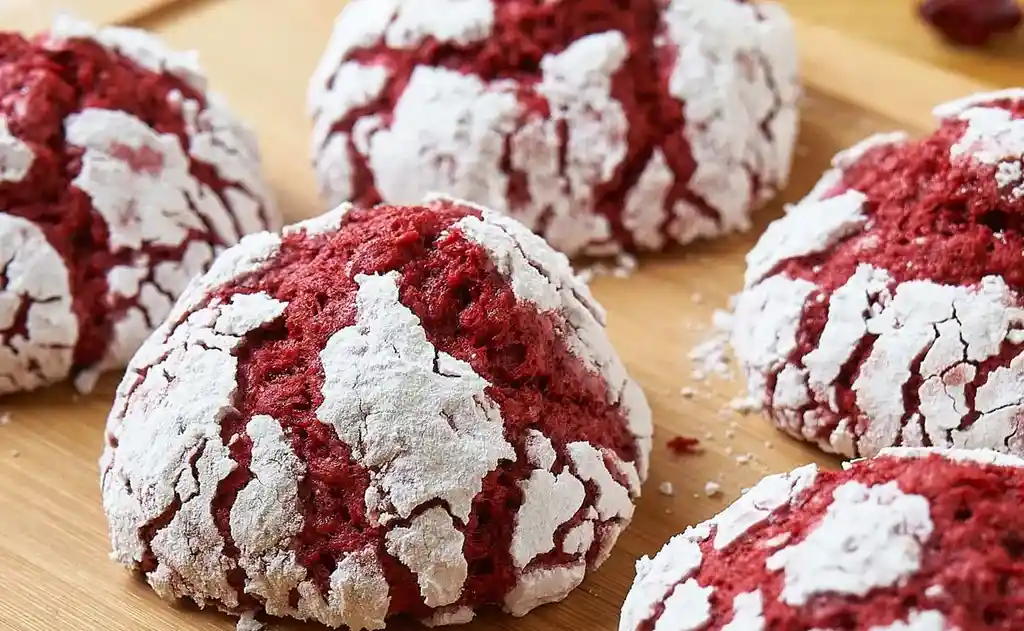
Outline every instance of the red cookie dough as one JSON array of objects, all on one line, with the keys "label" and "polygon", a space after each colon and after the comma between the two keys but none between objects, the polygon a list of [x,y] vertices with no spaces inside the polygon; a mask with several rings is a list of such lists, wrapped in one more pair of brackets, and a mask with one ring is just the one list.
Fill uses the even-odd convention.
[{"label": "red cookie dough", "polygon": [[434,191],[474,201],[513,216],[565,254],[609,255],[624,250],[652,250],[749,227],[749,212],[773,196],[788,178],[797,124],[798,80],[794,37],[788,17],[777,4],[724,0],[352,0],[343,8],[326,51],[311,81],[308,102],[315,126],[311,151],[322,193],[331,202],[412,204]]},{"label": "red cookie dough", "polygon": [[219,100],[206,92],[206,82],[193,55],[174,52],[143,31],[120,28],[97,29],[63,17],[46,33],[30,41],[15,33],[0,33],[0,394],[38,388],[74,375],[79,389],[88,390],[102,370],[123,366],[155,326],[163,320],[191,278],[205,269],[218,251],[237,242],[242,234],[277,227],[279,222],[261,174],[255,136],[230,115]]},{"label": "red cookie dough", "polygon": [[264,612],[358,630],[382,628],[388,616],[405,613],[435,624],[465,622],[482,605],[499,604],[517,617],[544,603],[561,600],[604,560],[632,515],[651,449],[651,414],[642,391],[629,377],[605,335],[604,313],[563,257],[514,220],[464,203],[435,198],[419,206],[350,210],[348,206],[283,231],[250,236],[218,258],[208,274],[196,281],[132,361],[109,418],[101,486],[116,560],[142,573],[161,597],[189,599],[246,617]]},{"label": "red cookie dough", "polygon": [[900,133],[875,136],[838,155],[816,188],[770,227],[747,257],[745,287],[737,299],[732,343],[748,378],[751,396],[762,401],[772,420],[787,433],[846,456],[869,456],[888,446],[987,448],[1024,455],[1024,312],[1020,293],[1024,287],[1024,89],[972,96],[935,109],[940,127],[924,139],[912,140]]},{"label": "red cookie dough", "polygon": [[856,461],[841,472],[819,471],[814,464],[764,479],[717,516],[671,539],[653,559],[645,557],[638,562],[636,579],[623,607],[619,631],[1018,631],[1024,627],[1024,512],[1024,459],[989,451],[893,448],[870,460]]}]

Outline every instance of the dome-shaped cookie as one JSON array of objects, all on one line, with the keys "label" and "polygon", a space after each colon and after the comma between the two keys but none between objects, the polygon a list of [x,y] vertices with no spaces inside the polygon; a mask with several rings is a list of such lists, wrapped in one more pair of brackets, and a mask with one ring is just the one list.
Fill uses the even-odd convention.
[{"label": "dome-shaped cookie", "polygon": [[346,3],[311,83],[308,102],[315,121],[312,154],[323,195],[331,202],[412,204],[434,191],[473,201],[513,216],[567,255],[605,255],[623,250],[653,250],[748,227],[750,211],[770,198],[787,181],[797,125],[796,45],[789,21],[779,5],[731,0],[559,0],[356,0]]},{"label": "dome-shaped cookie", "polygon": [[937,108],[939,128],[919,141],[898,133],[875,136],[838,155],[816,189],[770,226],[747,257],[746,284],[737,301],[732,344],[748,378],[751,396],[763,401],[772,420],[784,431],[841,454],[870,456],[889,446],[985,448],[1024,454],[1024,389],[1024,311],[1020,300],[1024,281],[1024,90],[978,95]]},{"label": "dome-shaped cookie", "polygon": [[191,278],[206,269],[218,251],[237,242],[242,235],[280,225],[263,177],[255,138],[211,93],[193,55],[171,51],[143,31],[120,28],[97,29],[63,17],[46,33],[31,40],[14,33],[0,33],[0,394],[37,388],[75,375],[80,389],[88,390],[101,370],[123,366],[155,326],[163,320]]},{"label": "dome-shaped cookie", "polygon": [[436,623],[464,622],[482,605],[497,604],[516,615],[564,597],[604,560],[633,512],[647,468],[651,431],[650,411],[642,392],[627,374],[604,332],[604,314],[562,256],[520,225],[491,211],[436,198],[418,206],[336,211],[275,233],[252,235],[219,257],[209,273],[192,284],[168,319],[132,360],[110,416],[102,468],[103,495],[116,560],[140,572],[164,598],[184,597],[238,614],[266,613],[358,629],[380,629],[389,615],[407,614]]},{"label": "dome-shaped cookie", "polygon": [[814,465],[767,477],[715,517],[671,539],[653,559],[644,558],[637,564],[637,577],[625,601],[618,631],[998,631],[1024,629],[1024,610],[1019,606],[1024,582],[1024,459],[987,450],[886,449],[877,457],[852,463],[842,472],[821,471]]}]

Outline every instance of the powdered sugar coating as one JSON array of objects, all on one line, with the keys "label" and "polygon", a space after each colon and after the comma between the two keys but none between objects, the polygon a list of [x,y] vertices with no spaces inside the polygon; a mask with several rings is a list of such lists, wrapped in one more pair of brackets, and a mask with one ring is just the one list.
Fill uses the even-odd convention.
[{"label": "powdered sugar coating", "polygon": [[47,242],[44,234],[32,223],[21,218],[0,213],[0,341],[0,393],[33,389],[60,379],[70,371],[73,359],[73,348],[77,340],[78,324],[72,310],[67,269],[59,255]]},{"label": "powdered sugar coating", "polygon": [[[381,629],[390,615],[406,612],[435,625],[469,621],[477,607],[497,603],[515,616],[564,597],[604,560],[632,516],[650,446],[650,409],[607,342],[602,310],[576,278],[564,257],[508,218],[451,200],[433,199],[427,206],[359,211],[346,206],[282,232],[250,235],[217,258],[208,273],[192,281],[167,319],[134,357],[108,422],[108,442],[100,465],[115,559],[143,574],[162,597],[191,599],[238,615],[261,612],[357,629]],[[583,381],[582,389],[562,394],[574,406],[561,411],[560,400],[528,399],[543,412],[530,412],[485,355],[503,348],[469,352],[461,345],[474,342],[472,305],[461,313],[465,333],[444,325],[410,292],[434,282],[422,275],[438,260],[469,265],[463,270],[496,285],[466,290],[518,309],[513,323],[533,318],[552,338],[541,344],[540,357],[561,345],[562,379]],[[412,213],[432,231],[427,249],[402,266],[366,267],[366,249],[390,243],[396,223]],[[312,327],[296,317],[311,304],[302,282],[321,287],[315,260],[341,265],[342,272],[329,274],[333,294],[316,298],[320,313]],[[297,366],[310,364],[315,372],[299,391],[314,391],[307,405],[266,408],[297,397],[284,391]],[[286,357],[292,369],[268,378],[261,361]],[[508,576],[495,585],[482,567],[493,566]],[[545,423],[569,415],[579,426]],[[183,406],[186,386],[201,400]],[[344,547],[322,548],[339,540],[333,533],[345,533]],[[280,282],[290,272],[304,280]],[[295,331],[293,338],[278,340],[282,331]]]},{"label": "powdered sugar coating", "polygon": [[[35,58],[55,59],[30,85],[8,98],[10,112],[0,111],[0,180],[19,192],[0,198],[6,226],[19,232],[4,237],[13,249],[25,235],[24,221],[39,227],[38,251],[23,255],[12,249],[13,261],[30,255],[40,264],[29,267],[12,265],[5,276],[9,288],[47,285],[52,290],[44,332],[36,308],[31,323],[17,323],[9,345],[0,350],[0,394],[45,386],[73,375],[80,390],[90,390],[100,372],[123,366],[163,318],[191,279],[206,269],[218,251],[237,242],[244,234],[277,227],[279,220],[260,170],[260,161],[254,134],[234,118],[215,95],[206,94],[206,81],[193,53],[175,53],[146,32],[124,28],[100,28],[63,16],[35,43],[9,33],[11,56],[2,70],[14,77],[19,62],[43,66]],[[79,105],[68,106],[48,96],[70,88],[57,83],[76,80],[60,75],[62,65],[88,63],[103,77],[83,86]],[[121,103],[117,81],[131,81],[143,86],[129,101]],[[30,124],[24,117],[28,108],[36,112]],[[59,126],[51,136],[45,126]],[[28,366],[24,358],[39,355]]]},{"label": "powdered sugar coating", "polygon": [[[337,18],[329,44],[310,82],[307,105],[315,121],[311,152],[322,195],[332,203],[351,200],[358,205],[413,203],[436,190],[508,213],[567,254],[607,255],[625,249],[655,249],[749,227],[749,213],[787,183],[797,124],[798,81],[792,28],[783,10],[774,4],[751,5],[733,0],[702,2],[645,0],[629,10],[602,0],[579,16],[567,4],[447,0],[451,10],[418,0],[358,0],[348,3]],[[446,50],[445,60],[434,53],[435,42]]]},{"label": "powdered sugar coating", "polygon": [[[1016,224],[999,224],[996,216],[1013,216],[1022,205],[1021,157],[1024,153],[1019,93],[1009,91],[979,95],[936,109],[942,126],[928,138],[914,142],[901,133],[874,136],[840,154],[809,196],[771,226],[749,255],[745,288],[737,300],[733,347],[748,378],[750,395],[762,401],[771,421],[788,433],[845,456],[873,455],[890,445],[985,448],[1024,454],[1019,431],[1024,403],[1011,385],[1018,377],[1024,340],[1020,283],[1012,271],[1022,256]],[[985,247],[1001,251],[989,258],[981,252]]]},{"label": "powdered sugar coating", "polygon": [[766,569],[784,572],[784,584],[781,596],[782,601],[793,606],[805,605],[815,596],[823,594],[844,594],[864,596],[873,589],[893,586],[920,570],[923,543],[927,541],[933,530],[927,498],[905,494],[893,482],[868,487],[858,482],[848,482],[836,488],[828,511],[813,531],[800,543],[783,547],[766,560]]},{"label": "powdered sugar coating", "polygon": [[[857,631],[950,631],[990,625],[999,629],[1014,629],[1019,614],[1003,619],[1001,611],[1013,612],[1011,591],[978,589],[978,580],[997,580],[1006,586],[1024,582],[1024,569],[1013,561],[1013,546],[996,553],[978,539],[1018,528],[1022,522],[1011,505],[1019,498],[1018,484],[1024,477],[1023,461],[994,465],[1003,454],[952,450],[896,448],[874,458],[856,461],[844,471],[768,477],[737,501],[743,504],[752,493],[764,497],[764,517],[743,527],[722,546],[717,540],[733,506],[718,516],[671,539],[656,556],[638,561],[636,579],[624,603],[619,631],[746,631],[776,628],[827,629],[842,628]],[[969,490],[968,499],[951,501],[947,494],[952,485]],[[975,510],[987,516],[977,520],[963,512]],[[974,600],[950,595],[974,593]]]}]

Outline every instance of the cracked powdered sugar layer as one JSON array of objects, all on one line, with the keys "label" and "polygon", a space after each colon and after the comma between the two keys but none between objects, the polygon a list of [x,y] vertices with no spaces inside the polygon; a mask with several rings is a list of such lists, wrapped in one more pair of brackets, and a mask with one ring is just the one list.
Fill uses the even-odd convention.
[{"label": "cracked powdered sugar layer", "polygon": [[[0,212],[0,394],[33,389],[55,382],[66,376],[72,367],[74,347],[79,337],[78,321],[73,311],[68,271],[62,259],[49,243],[41,230],[30,221]],[[0,134],[0,170],[7,154]],[[20,322],[24,324],[22,332],[16,329]],[[16,163],[12,161],[7,168],[16,168]]]},{"label": "cracked powdered sugar layer", "polygon": [[[86,372],[80,384],[86,389],[100,371],[125,364],[156,324],[163,320],[189,281],[208,267],[216,252],[207,242],[194,240],[192,234],[213,229],[209,239],[229,245],[237,242],[241,234],[276,227],[276,213],[259,171],[259,156],[248,133],[222,109],[212,106],[200,112],[194,101],[179,100],[190,140],[187,154],[176,135],[158,133],[136,117],[124,112],[89,108],[70,116],[65,123],[68,145],[83,149],[82,168],[72,185],[87,194],[107,226],[111,253],[132,253],[107,273],[108,303],[126,298],[136,300],[113,325],[113,337],[102,363]],[[211,164],[222,179],[238,183],[223,190],[223,199],[192,175],[192,162],[197,160]],[[182,247],[186,245],[181,259],[152,263],[143,250],[147,247]],[[260,213],[260,207],[268,214],[269,226]]]},{"label": "cracked powdered sugar layer", "polygon": [[567,472],[556,474],[540,469],[534,469],[528,478],[519,483],[524,498],[517,513],[511,548],[511,553],[514,565],[522,570],[537,556],[552,551],[555,546],[554,536],[557,529],[572,518],[583,505],[585,498],[585,488],[578,478]]},{"label": "cracked powdered sugar layer", "polygon": [[703,557],[699,544],[708,537],[706,529],[690,528],[685,532],[670,539],[653,559],[645,556],[636,563],[636,577],[623,605],[619,626],[620,631],[634,631],[640,623],[653,615],[655,607],[662,601],[672,586],[691,578],[700,567]]},{"label": "cracked powdered sugar layer", "polygon": [[851,480],[836,488],[825,516],[803,541],[778,550],[765,562],[768,570],[784,572],[784,582],[780,600],[792,606],[803,606],[816,595],[829,593],[863,597],[873,589],[892,586],[916,573],[920,568],[923,547],[933,530],[928,499],[921,496],[903,493],[895,481],[871,487]]},{"label": "cracked powdered sugar layer", "polygon": [[[787,363],[790,349],[765,355],[760,370],[769,371],[781,365],[773,395],[772,417],[783,429],[809,440],[817,440],[822,448],[849,456],[872,455],[896,442],[899,436],[906,446],[975,447],[1014,447],[1024,400],[1011,385],[1024,373],[1024,358],[1014,358],[1008,366],[995,368],[978,387],[973,408],[980,414],[973,424],[961,429],[962,420],[971,410],[966,389],[975,379],[978,364],[998,355],[1006,341],[1018,340],[1024,319],[1017,294],[999,277],[986,277],[975,287],[959,287],[919,280],[895,285],[886,271],[862,263],[851,278],[831,295],[827,320],[817,345],[803,359],[803,368]],[[852,385],[858,406],[872,421],[858,437],[848,430],[856,420],[844,416],[837,403],[836,383],[846,363],[867,335],[874,339]],[[823,442],[815,436],[814,411],[804,411],[811,401],[841,418],[838,427]],[[901,386],[916,376],[922,380],[918,390],[920,422],[909,419]],[[777,294],[777,307],[783,303]],[[920,425],[920,434],[912,433]]]},{"label": "cracked powdered sugar layer", "polygon": [[767,386],[766,375],[783,366],[797,345],[797,337],[806,301],[817,287],[809,281],[774,275],[739,294],[734,312],[734,324],[731,337],[733,349],[747,376],[749,394],[756,399],[765,399]]},{"label": "cracked powdered sugar layer", "polygon": [[829,250],[845,238],[860,231],[868,219],[862,212],[868,198],[858,191],[847,191],[841,195],[823,200],[804,201],[789,208],[784,216],[770,224],[756,245],[746,256],[747,269],[745,276],[746,287],[750,287],[759,281],[775,267],[784,261]]},{"label": "cracked powdered sugar layer", "polygon": [[[675,63],[669,75],[668,93],[684,103],[685,134],[697,165],[688,187],[718,212],[722,230],[747,229],[751,207],[761,204],[787,181],[796,134],[799,85],[793,27],[782,8],[772,3],[756,5],[734,2],[696,2],[673,0],[662,15],[664,33],[657,46],[674,52]],[[751,177],[755,176],[762,189],[752,192]]]},{"label": "cracked powdered sugar layer", "polygon": [[102,461],[103,505],[108,516],[115,559],[131,567],[141,562],[147,545],[140,537],[140,530],[179,503],[166,526],[158,530],[148,544],[157,565],[146,577],[157,593],[166,598],[191,597],[201,604],[208,600],[219,601],[230,608],[238,605],[237,593],[226,577],[235,564],[224,554],[224,542],[213,520],[212,504],[219,484],[236,468],[220,435],[220,419],[233,409],[237,360],[233,354],[246,334],[280,317],[287,304],[260,293],[234,296],[230,303],[200,309],[176,326],[163,329],[146,344],[152,348],[153,363],[132,366],[133,378],[125,378],[108,422],[108,434],[116,448],[108,446]]},{"label": "cracked powdered sugar layer", "polygon": [[397,527],[389,531],[385,538],[387,552],[408,567],[417,577],[424,603],[429,607],[440,607],[454,603],[462,595],[462,587],[467,577],[468,567],[463,551],[464,535],[455,527],[450,514],[442,507],[432,507],[413,518],[408,527]]},{"label": "cracked powdered sugar layer", "polygon": [[[658,605],[664,603],[668,613],[667,593],[675,597],[678,615],[662,615],[659,619],[668,628],[677,629],[683,611],[692,616],[681,628],[695,631],[707,623],[708,599],[714,591],[697,584],[694,578],[704,558],[699,545],[713,535],[712,544],[716,549],[725,549],[752,529],[768,520],[775,511],[797,502],[804,492],[814,484],[819,471],[813,463],[790,472],[766,477],[717,516],[672,538],[653,559],[645,557],[638,561],[636,578],[623,606],[619,631],[634,631],[642,622],[653,616]],[[735,604],[737,618],[749,618],[754,630],[761,613],[760,594],[738,595]],[[748,626],[733,627],[738,631],[748,631]]]},{"label": "cracked powdered sugar layer", "polygon": [[[998,277],[990,276],[971,286],[949,286],[923,280],[897,284],[886,271],[862,263],[851,277],[830,296],[813,296],[820,301],[828,300],[828,317],[820,337],[806,356],[789,361],[793,348],[772,349],[772,336],[745,335],[736,351],[747,373],[751,395],[765,397],[771,419],[785,432],[818,444],[822,449],[850,456],[871,455],[890,445],[990,448],[1012,451],[1024,449],[1024,401],[1010,384],[1024,375],[1024,357],[1019,353],[984,374],[978,366],[1024,340],[1019,294]],[[936,110],[941,119],[965,121],[962,136],[950,149],[950,159],[995,166],[996,184],[1014,197],[1024,193],[1020,163],[1024,148],[1024,129],[1008,110],[986,105],[1001,99],[1020,100],[1021,94],[1011,91],[973,97]],[[762,287],[770,281],[786,287],[790,281],[760,280],[780,263],[816,251],[828,252],[836,243],[826,242],[812,248],[806,238],[791,238],[803,251],[767,246],[766,239],[778,230],[784,232],[769,241],[784,244],[792,234],[806,230],[806,222],[790,221],[789,215],[772,225],[748,258],[747,289],[738,301],[748,308],[739,318],[741,331],[759,330],[765,325],[753,318],[775,311],[793,310],[792,294],[766,292]],[[827,197],[841,182],[843,173],[874,148],[906,142],[906,134],[885,134],[872,137],[835,156],[833,167],[809,196],[789,213],[806,204],[825,204],[859,192],[849,191],[838,197]],[[852,387],[857,411],[840,408],[839,389]],[[909,410],[904,391],[911,382],[920,382],[910,396],[918,401],[918,408]],[[862,353],[864,358],[851,377],[843,368]],[[842,225],[840,214],[832,213],[826,223]],[[860,219],[861,226],[846,224],[854,232],[869,226]]]},{"label": "cracked powdered sugar layer", "polygon": [[298,565],[293,551],[284,552],[290,541],[302,528],[303,520],[300,514],[298,482],[305,474],[305,467],[292,450],[278,421],[266,415],[252,417],[245,428],[252,442],[250,469],[252,478],[238,493],[230,511],[229,524],[232,539],[239,551],[238,565],[245,571],[247,579],[245,591],[263,598],[267,613],[280,616],[289,614],[292,610],[289,600],[292,592],[305,577],[305,570]]},{"label": "cracked powdered sugar layer", "polygon": [[535,305],[540,312],[553,314],[561,324],[561,333],[574,355],[608,384],[608,401],[621,407],[638,446],[638,461],[635,466],[641,480],[646,480],[653,428],[650,409],[642,390],[628,374],[607,336],[605,329],[605,312],[592,296],[587,286],[576,278],[566,257],[554,251],[540,238],[515,221],[481,208],[482,218],[468,217],[459,221],[453,228],[467,239],[487,251],[494,265],[510,284],[517,298]]},{"label": "cracked powdered sugar layer", "polygon": [[969,122],[963,136],[950,149],[951,159],[966,158],[985,165],[996,166],[996,182],[999,187],[1009,191],[1009,195],[1015,199],[1024,198],[1024,172],[1022,172],[1022,160],[1024,160],[1024,119],[1015,119],[1012,113],[1004,109],[998,108],[975,107],[962,112],[957,118]]},{"label": "cracked powdered sugar layer", "polygon": [[[489,383],[474,372],[470,365],[432,347],[417,317],[398,300],[397,272],[382,275],[357,275],[356,324],[332,334],[320,356],[324,371],[323,401],[315,413],[320,422],[333,426],[339,438],[351,448],[352,457],[370,470],[371,480],[365,497],[369,517],[384,523],[396,517],[407,519],[418,506],[436,500],[446,501],[452,515],[464,523],[469,519],[472,501],[482,488],[482,479],[503,460],[516,460],[513,448],[504,438],[500,410],[484,391]],[[397,434],[405,438],[400,444],[392,439]],[[394,392],[405,392],[408,396],[394,397]]]}]

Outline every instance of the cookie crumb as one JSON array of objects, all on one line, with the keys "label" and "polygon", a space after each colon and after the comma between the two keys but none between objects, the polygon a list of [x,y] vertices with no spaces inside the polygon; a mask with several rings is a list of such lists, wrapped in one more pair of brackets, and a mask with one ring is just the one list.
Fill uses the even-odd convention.
[{"label": "cookie crumb", "polygon": [[588,283],[598,276],[610,276],[616,278],[622,279],[631,277],[638,267],[638,263],[636,257],[621,252],[616,258],[614,263],[597,262],[579,270],[576,277],[583,282]]},{"label": "cookie crumb", "polygon": [[721,493],[721,485],[714,481],[710,480],[705,483],[704,488],[704,492],[707,497],[713,497]]},{"label": "cookie crumb", "polygon": [[661,494],[667,496],[674,496],[674,488],[673,484],[669,481],[664,481],[659,485],[658,489]]},{"label": "cookie crumb", "polygon": [[245,612],[240,617],[236,626],[236,631],[263,631],[265,625],[261,622],[257,620],[253,612]]},{"label": "cookie crumb", "polygon": [[700,441],[696,438],[684,436],[676,436],[669,440],[667,445],[673,454],[679,456],[696,454],[701,452]]},{"label": "cookie crumb", "polygon": [[684,387],[680,389],[680,394],[683,398],[690,399],[694,398],[696,395],[696,390],[691,387]]},{"label": "cookie crumb", "polygon": [[753,460],[753,456],[750,454],[743,454],[736,456],[735,461],[740,465],[745,465]]},{"label": "cookie crumb", "polygon": [[754,412],[760,411],[762,408],[762,402],[755,398],[748,396],[744,396],[742,397],[736,397],[729,402],[730,409],[744,415]]}]

